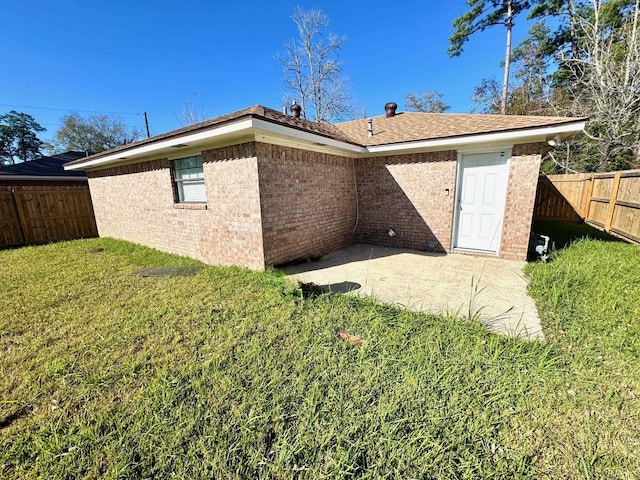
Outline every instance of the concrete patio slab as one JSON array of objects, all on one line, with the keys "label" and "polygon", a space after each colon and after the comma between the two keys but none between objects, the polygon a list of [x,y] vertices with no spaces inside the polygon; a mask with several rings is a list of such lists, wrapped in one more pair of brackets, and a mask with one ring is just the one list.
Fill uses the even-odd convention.
[{"label": "concrete patio slab", "polygon": [[289,266],[282,268],[291,280],[314,284],[336,291],[372,296],[383,302],[400,306],[411,310],[435,313],[452,313],[465,318],[477,314],[490,330],[505,335],[534,339],[543,338],[539,317],[533,299],[527,295],[527,280],[522,272],[525,262],[490,257],[459,254],[435,254],[426,252],[361,244],[356,244],[348,248],[327,254],[319,260]]}]

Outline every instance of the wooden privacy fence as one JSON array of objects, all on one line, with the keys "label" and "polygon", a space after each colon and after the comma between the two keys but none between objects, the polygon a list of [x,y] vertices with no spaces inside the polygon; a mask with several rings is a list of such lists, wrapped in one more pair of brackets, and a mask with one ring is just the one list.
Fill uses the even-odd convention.
[{"label": "wooden privacy fence", "polygon": [[580,182],[573,182],[570,189],[565,188],[565,192],[561,191],[560,187],[569,187],[569,183],[560,185],[552,182],[548,176],[539,177],[534,208],[534,220],[552,220],[579,221],[583,220],[580,214],[575,208],[576,202],[572,201],[573,197],[569,191],[575,187],[581,188]]},{"label": "wooden privacy fence", "polygon": [[19,187],[0,187],[0,248],[4,247],[31,244],[39,244],[71,239],[97,237],[97,229],[90,194],[87,187]]},{"label": "wooden privacy fence", "polygon": [[[572,219],[562,208],[555,208],[553,202],[557,204],[564,202],[570,206],[575,215],[589,224],[634,242],[640,243],[640,170],[588,174],[554,175],[541,177],[538,190],[542,193],[537,198],[534,213],[534,219]],[[555,195],[562,196],[561,200],[548,200]],[[547,191],[552,192],[544,196]]]}]

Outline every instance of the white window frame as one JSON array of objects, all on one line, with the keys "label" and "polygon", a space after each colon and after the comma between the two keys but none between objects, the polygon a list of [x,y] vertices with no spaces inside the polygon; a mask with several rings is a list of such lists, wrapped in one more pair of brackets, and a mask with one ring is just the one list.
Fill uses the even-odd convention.
[{"label": "white window frame", "polygon": [[[184,157],[171,159],[171,163],[172,179],[175,186],[175,199],[177,203],[183,203],[206,204],[205,180],[204,175],[203,160],[200,154]],[[202,185],[201,197],[194,199],[186,199],[184,188],[185,185],[196,186]],[[185,168],[180,166],[180,162],[192,159],[196,159],[200,165],[195,167]],[[189,178],[183,178],[186,170],[192,170],[188,174]]]}]

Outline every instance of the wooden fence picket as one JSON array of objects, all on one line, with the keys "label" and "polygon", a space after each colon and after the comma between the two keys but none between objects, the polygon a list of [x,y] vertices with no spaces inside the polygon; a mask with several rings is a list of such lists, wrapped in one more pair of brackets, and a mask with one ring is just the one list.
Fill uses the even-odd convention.
[{"label": "wooden fence picket", "polygon": [[89,190],[85,187],[58,187],[52,186],[47,188],[29,187],[13,187],[0,190],[0,227],[3,231],[0,235],[0,248],[28,244],[39,244],[72,239],[94,237],[98,235]]},{"label": "wooden fence picket", "polygon": [[[539,181],[538,191],[553,191],[555,196],[561,195],[565,203],[571,205],[575,213],[588,224],[621,237],[631,242],[640,243],[640,170],[625,171],[590,174],[577,174],[542,176]],[[539,220],[571,220],[563,209],[555,208],[549,215],[549,206],[557,204],[557,199],[551,199],[552,195],[537,195],[534,213],[534,219]]]}]

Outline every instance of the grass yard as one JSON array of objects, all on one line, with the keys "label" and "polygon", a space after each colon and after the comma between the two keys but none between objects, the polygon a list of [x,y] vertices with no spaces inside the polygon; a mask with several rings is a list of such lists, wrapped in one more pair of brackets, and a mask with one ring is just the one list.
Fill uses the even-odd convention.
[{"label": "grass yard", "polygon": [[[506,339],[488,333],[475,321],[413,313],[344,295],[321,295],[307,298],[275,272],[255,273],[237,268],[204,267],[193,277],[142,278],[131,273],[144,267],[168,265],[199,265],[195,261],[108,239],[95,239],[0,251],[0,478],[334,478],[461,479],[484,478],[640,478],[640,248],[626,244],[583,241],[560,253],[552,263],[531,265],[532,289],[544,317],[547,343]],[[360,346],[336,337],[338,329],[365,340]]]}]

